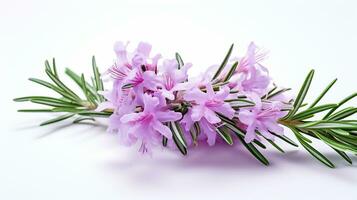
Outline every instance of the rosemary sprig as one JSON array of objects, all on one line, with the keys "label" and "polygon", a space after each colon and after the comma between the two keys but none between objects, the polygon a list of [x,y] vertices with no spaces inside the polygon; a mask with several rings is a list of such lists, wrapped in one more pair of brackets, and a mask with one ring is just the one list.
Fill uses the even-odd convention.
[{"label": "rosemary sprig", "polygon": [[[357,120],[348,120],[346,119],[357,112],[357,107],[349,107],[336,112],[337,109],[350,100],[357,96],[357,93],[352,94],[336,104],[330,104],[318,105],[319,102],[338,80],[334,79],[317,97],[312,104],[302,111],[297,112],[308,104],[304,102],[314,75],[314,70],[310,70],[294,102],[293,107],[286,116],[277,121],[291,130],[301,145],[314,157],[329,167],[333,168],[334,164],[320,152],[311,146],[312,141],[308,138],[311,137],[320,140],[329,146],[341,156],[345,160],[349,163],[353,163],[347,154],[349,152],[355,154],[357,153]],[[246,144],[243,139],[246,133],[237,126],[239,119],[228,119],[220,115],[221,120],[225,123],[224,126],[228,128],[231,132],[235,134],[242,143],[249,151],[252,155],[265,165],[269,164],[268,160],[255,148],[253,144]],[[215,85],[223,82],[221,81],[214,81],[220,74],[223,70],[232,51],[232,45],[220,67],[219,67],[213,79]],[[266,100],[289,90],[290,88],[277,90],[276,86],[268,92],[268,94],[263,96],[261,100]],[[245,100],[239,99],[228,101],[234,109],[239,110]],[[298,145],[288,137],[271,133],[283,141],[297,147]],[[328,113],[320,120],[312,120],[315,115],[324,112]],[[280,151],[285,152],[274,142],[262,137]],[[236,62],[228,72],[229,78],[232,71],[236,70]],[[217,129],[217,134],[222,136],[222,132]],[[251,142],[259,145],[259,141],[254,140],[255,141]],[[254,104],[247,104],[247,106],[254,106]],[[229,79],[225,78],[224,80],[226,83]],[[239,106],[233,107],[239,102]],[[227,138],[223,137],[226,142]]]},{"label": "rosemary sprig", "polygon": [[[325,156],[312,146],[312,138],[322,141],[329,146],[347,162],[352,163],[348,153],[357,154],[357,120],[350,120],[349,117],[357,113],[357,107],[349,107],[340,109],[344,104],[357,96],[357,93],[350,95],[336,104],[325,104],[319,105],[320,101],[332,87],[335,83],[337,79],[333,80],[309,106],[304,101],[312,81],[314,74],[314,70],[310,70],[293,104],[293,106],[286,116],[277,122],[287,127],[292,131],[300,144],[314,157],[329,167],[333,168],[334,164]],[[88,120],[94,121],[96,117],[108,117],[114,112],[110,110],[99,112],[95,110],[100,102],[107,101],[99,92],[105,89],[99,71],[94,55],[92,61],[93,76],[91,78],[91,83],[87,82],[83,74],[79,75],[69,69],[65,70],[66,75],[78,85],[82,92],[82,95],[77,93],[63,82],[57,71],[55,59],[52,60],[52,67],[49,61],[45,61],[45,72],[49,78],[50,82],[34,78],[28,79],[33,82],[48,88],[58,94],[58,97],[42,96],[27,96],[14,99],[17,102],[30,102],[37,104],[46,106],[46,108],[30,109],[22,109],[17,111],[22,112],[29,112],[38,113],[42,112],[59,113],[63,114],[40,124],[47,125],[62,121],[67,119],[74,118],[73,123],[77,123]],[[239,122],[238,118],[229,119],[224,116],[217,113],[222,122],[216,125],[216,129],[217,135],[223,139],[228,145],[233,145],[239,140],[247,150],[258,160],[265,165],[269,165],[269,161],[260,151],[260,149],[266,149],[263,140],[269,143],[279,151],[284,153],[284,150],[275,142],[260,135],[263,141],[254,140],[250,143],[245,143],[244,138],[246,133],[238,126]],[[219,90],[220,86],[227,84],[232,75],[236,69],[239,63],[234,63],[223,78],[218,80],[223,70],[227,63],[233,48],[232,45],[222,63],[215,74],[212,80],[214,86],[214,90]],[[179,150],[184,155],[188,154],[188,148],[185,136],[180,124],[177,120],[176,122],[168,122],[167,125],[173,133],[173,140]],[[244,96],[239,96],[235,99],[225,100],[237,111],[243,107],[254,106],[254,103],[250,101]],[[262,97],[262,101],[268,101],[273,97],[291,89],[278,89],[276,86]],[[200,125],[196,122],[189,132],[192,138],[193,144],[197,145],[197,139],[201,131]],[[271,133],[279,139],[293,146],[299,145],[287,136]],[[175,111],[184,113],[187,112],[187,102],[182,102]],[[178,67],[182,67],[184,63],[180,55],[176,53],[176,58],[178,63]],[[322,119],[313,119],[316,114],[320,114],[326,112]],[[167,144],[167,138],[163,137],[162,143],[165,147]],[[237,93],[240,91],[231,91],[231,93]]]},{"label": "rosemary sprig", "polygon": [[44,112],[63,113],[63,114],[53,119],[51,119],[40,124],[41,126],[56,123],[77,116],[72,123],[78,123],[82,121],[89,120],[94,121],[94,117],[108,117],[113,112],[109,111],[98,112],[94,111],[99,103],[105,101],[104,97],[97,92],[104,90],[104,86],[94,57],[93,55],[92,62],[94,84],[89,84],[85,79],[84,75],[79,75],[69,69],[66,69],[66,74],[79,86],[82,91],[84,98],[82,98],[64,83],[59,76],[56,66],[55,59],[52,60],[52,67],[48,60],[45,61],[45,72],[52,82],[48,82],[37,78],[30,78],[29,80],[48,88],[60,95],[60,97],[40,96],[29,96],[17,98],[14,99],[15,102],[30,102],[37,104],[44,105],[48,107],[44,109],[20,109],[19,112]]},{"label": "rosemary sprig", "polygon": [[[319,102],[330,89],[337,79],[333,80],[307,109],[298,113],[296,112],[301,108],[300,106],[303,102],[313,78],[314,71],[311,70],[304,82],[294,104],[294,107],[287,116],[280,120],[280,123],[291,129],[302,146],[314,157],[329,167],[333,168],[334,166],[332,162],[321,153],[310,145],[313,142],[307,137],[311,137],[322,141],[333,149],[344,159],[351,164],[352,161],[347,154],[348,152],[356,154],[357,152],[357,127],[357,122],[354,120],[348,120],[347,117],[351,116],[357,112],[357,108],[353,107],[349,107],[337,112],[334,112],[345,103],[353,98],[357,96],[356,94],[351,95],[337,104],[328,104],[316,106]],[[327,111],[329,112],[320,120],[313,120],[314,115]]]}]

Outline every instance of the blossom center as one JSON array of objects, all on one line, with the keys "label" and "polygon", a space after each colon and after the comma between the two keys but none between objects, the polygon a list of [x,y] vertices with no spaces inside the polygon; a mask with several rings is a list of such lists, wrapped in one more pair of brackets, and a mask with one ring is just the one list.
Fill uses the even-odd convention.
[{"label": "blossom center", "polygon": [[220,100],[214,99],[210,99],[212,100],[209,100],[205,102],[205,106],[210,107],[215,107],[220,106],[224,103]]},{"label": "blossom center", "polygon": [[135,75],[135,76],[131,81],[131,83],[135,86],[139,85],[140,84],[144,81],[144,78],[143,78],[141,73],[139,72],[138,71]]},{"label": "blossom center", "polygon": [[151,114],[149,113],[147,114],[146,114],[139,118],[141,119],[137,120],[141,123],[145,124],[149,124],[153,119],[155,117]]}]

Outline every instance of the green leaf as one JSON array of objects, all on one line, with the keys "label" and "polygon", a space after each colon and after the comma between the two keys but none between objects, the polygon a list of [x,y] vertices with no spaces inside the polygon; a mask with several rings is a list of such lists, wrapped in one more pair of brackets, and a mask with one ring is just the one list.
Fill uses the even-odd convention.
[{"label": "green leaf", "polygon": [[92,59],[92,65],[94,77],[95,83],[95,87],[97,91],[103,91],[104,89],[102,79],[101,81],[99,70],[96,63],[95,56],[93,56]]},{"label": "green leaf", "polygon": [[273,135],[284,141],[293,146],[298,147],[298,143],[297,145],[293,140],[288,137],[284,135],[280,135],[273,133],[272,132]]},{"label": "green leaf", "polygon": [[217,126],[216,131],[227,144],[232,145],[233,145],[233,140],[230,134],[228,129],[226,128],[228,127],[222,126],[219,127],[218,128]]},{"label": "green leaf", "polygon": [[309,153],[321,162],[327,166],[331,168],[333,168],[335,167],[333,163],[329,160],[322,154],[310,145],[303,139],[298,135],[302,135],[294,128],[291,128],[291,129],[294,133],[301,144]]},{"label": "green leaf", "polygon": [[217,77],[218,79],[218,77],[228,62],[230,56],[232,52],[234,45],[235,44],[232,44],[229,49],[224,59],[214,75],[212,79],[213,80],[215,80]]},{"label": "green leaf", "polygon": [[33,103],[39,104],[55,107],[71,107],[73,108],[78,106],[79,105],[69,103],[61,102],[52,101],[46,100],[38,100],[34,99],[30,101]]},{"label": "green leaf", "polygon": [[79,117],[72,122],[74,123],[81,123],[79,122],[90,120],[91,121],[95,121],[95,119],[90,117]]},{"label": "green leaf", "polygon": [[269,139],[266,139],[267,141],[279,151],[282,153],[285,153],[284,150],[273,141]]},{"label": "green leaf", "polygon": [[238,136],[239,139],[248,151],[258,160],[265,165],[269,165],[269,162],[259,150],[257,150],[255,146],[251,143],[246,143],[243,138],[242,136]]},{"label": "green leaf", "polygon": [[[245,133],[237,127],[236,127],[235,123],[231,120],[219,114],[218,114],[223,122],[225,122],[224,126],[231,130],[234,133],[238,136],[242,136],[243,138],[245,137]],[[260,147],[264,149],[266,148],[266,146],[257,140],[254,140],[253,143],[254,143]]]},{"label": "green leaf", "polygon": [[187,145],[185,139],[184,140],[182,129],[179,123],[177,122],[169,122],[169,127],[170,129],[173,134],[173,139],[177,147],[183,155],[187,155]]},{"label": "green leaf", "polygon": [[88,111],[81,111],[77,113],[79,114],[78,115],[86,116],[95,117],[108,117],[112,115],[114,113],[108,112],[104,112]]},{"label": "green leaf", "polygon": [[128,84],[124,84],[122,87],[122,89],[128,89],[133,87],[134,85],[131,83],[126,83]]},{"label": "green leaf", "polygon": [[77,99],[75,99],[71,96],[64,92],[63,90],[56,86],[50,83],[39,79],[33,78],[29,78],[29,80],[36,83],[44,86],[51,89],[64,97],[68,99],[76,101],[75,100]]},{"label": "green leaf", "polygon": [[66,107],[56,107],[51,110],[54,112],[64,112],[73,113],[77,113],[82,112],[87,110],[87,108],[82,108]]},{"label": "green leaf", "polygon": [[350,151],[354,153],[357,153],[357,149],[350,147],[352,146],[345,145],[345,144],[334,141],[334,140],[327,137],[317,131],[314,131],[314,134],[321,140],[328,145],[332,147],[341,151]]},{"label": "green leaf", "polygon": [[306,109],[306,110],[299,113],[291,117],[291,119],[296,120],[296,119],[300,119],[305,117],[308,116],[321,112],[328,110],[337,106],[337,104],[327,104],[319,106],[318,106]]},{"label": "green leaf", "polygon": [[82,106],[82,105],[76,102],[71,102],[56,98],[43,96],[28,96],[26,97],[15,98],[14,101],[17,102],[21,102],[30,101],[34,103],[42,104],[52,106],[69,106],[71,107]]},{"label": "green leaf", "polygon": [[245,137],[245,133],[234,125],[227,121],[223,120],[225,122],[224,126],[225,126],[235,133],[237,136],[242,136],[243,138]]},{"label": "green leaf", "polygon": [[349,132],[346,131],[341,129],[330,129],[331,131],[337,134],[346,136],[350,135]]},{"label": "green leaf", "polygon": [[21,109],[17,111],[20,112],[32,112],[30,113],[35,112],[53,112],[52,109]]},{"label": "green leaf", "polygon": [[55,76],[51,73],[51,71],[46,70],[46,73],[55,84],[60,88],[61,88],[62,91],[66,93],[70,96],[74,98],[74,100],[80,100],[79,96],[77,95],[63,83]]},{"label": "green leaf", "polygon": [[[92,59],[92,65],[94,77],[94,85],[97,92],[100,91],[104,91],[104,85],[100,75],[99,70],[96,63],[95,56],[93,56]],[[98,101],[100,102],[102,102],[106,99],[103,96],[103,95],[97,93]]]},{"label": "green leaf", "polygon": [[54,123],[61,121],[62,121],[71,117],[75,115],[75,114],[70,113],[68,114],[62,115],[53,119],[46,121],[40,124],[40,126],[43,126]]},{"label": "green leaf", "polygon": [[347,97],[337,104],[339,105],[329,111],[324,117],[323,119],[327,119],[332,113],[345,103],[357,96],[357,93],[355,93]]},{"label": "green leaf", "polygon": [[167,139],[164,135],[162,138],[162,143],[165,148],[167,146],[168,138]]},{"label": "green leaf", "polygon": [[331,115],[326,119],[330,120],[334,120],[337,121],[348,117],[356,113],[357,113],[357,108],[352,107],[348,107],[348,108],[343,109]]},{"label": "green leaf", "polygon": [[265,99],[271,99],[271,98],[276,96],[280,94],[288,91],[292,89],[290,88],[285,88],[281,89],[275,92],[271,92],[270,95],[268,92],[268,95],[262,97],[263,99],[267,98]]},{"label": "green leaf", "polygon": [[94,104],[97,105],[95,102],[95,100],[93,96],[91,96],[90,92],[87,87],[86,85],[86,81],[84,76],[82,73],[81,78],[81,82],[82,90],[86,98],[89,102]]},{"label": "green leaf", "polygon": [[53,70],[53,74],[57,77],[58,77],[58,74],[55,61],[55,58],[53,58],[52,60],[52,64],[53,68],[52,66]]},{"label": "green leaf", "polygon": [[357,130],[357,124],[355,123],[348,122],[342,121],[326,121],[323,120],[319,121],[315,121],[297,125],[295,126],[300,128],[319,129],[342,129],[353,130]]},{"label": "green leaf", "polygon": [[268,94],[269,95],[272,94],[278,87],[277,86],[274,82],[273,85],[274,87],[270,90],[268,91],[267,95],[263,96],[262,99],[266,98]]},{"label": "green leaf", "polygon": [[34,100],[41,100],[46,101],[46,100],[59,102],[70,103],[63,100],[51,97],[43,96],[25,96],[27,97],[23,97],[12,99],[16,102],[22,102]]},{"label": "green leaf", "polygon": [[338,141],[350,146],[353,148],[357,149],[357,136],[351,135],[344,135],[338,134],[332,131],[328,130],[325,132],[327,132],[331,135]]},{"label": "green leaf", "polygon": [[177,54],[176,52],[175,56],[178,63],[178,69],[180,69],[183,65],[184,67],[184,62],[178,52]]},{"label": "green leaf", "polygon": [[238,65],[238,61],[234,63],[229,71],[225,77],[223,81],[224,82],[226,82],[230,80],[230,79],[233,75],[236,70]]},{"label": "green leaf", "polygon": [[296,98],[294,103],[293,108],[287,115],[285,118],[286,119],[288,119],[296,113],[300,107],[303,102],[308,91],[313,78],[314,72],[314,70],[311,70],[307,76]]},{"label": "green leaf", "polygon": [[197,145],[197,141],[198,135],[199,135],[201,131],[200,126],[198,122],[195,122],[190,130],[190,133],[194,144]]},{"label": "green leaf", "polygon": [[324,96],[336,82],[337,80],[337,78],[333,80],[323,91],[310,106],[309,108],[311,108],[315,106]]},{"label": "green leaf", "polygon": [[231,106],[233,109],[237,109],[245,107],[250,107],[255,105],[255,103],[251,101],[244,99],[240,99],[236,98],[238,99],[233,99],[225,100],[225,102],[228,102]]},{"label": "green leaf", "polygon": [[51,72],[52,72],[52,70],[48,60],[45,60],[45,69]]},{"label": "green leaf", "polygon": [[[300,140],[302,140],[308,143],[312,143],[312,141],[303,135],[298,131],[294,131],[296,132],[293,131],[294,132],[296,137]],[[293,129],[294,128],[289,127],[292,131]]]},{"label": "green leaf", "polygon": [[[81,76],[80,76],[70,69],[68,68],[66,68],[65,73],[78,85],[81,89],[83,88],[83,84],[81,78]],[[85,87],[86,85],[87,90],[90,94],[93,97],[99,101],[99,95],[96,91],[94,87],[92,86],[87,82],[86,83]]]},{"label": "green leaf", "polygon": [[346,161],[350,164],[352,164],[353,163],[350,157],[344,152],[339,150],[332,147],[331,148],[333,149]]}]

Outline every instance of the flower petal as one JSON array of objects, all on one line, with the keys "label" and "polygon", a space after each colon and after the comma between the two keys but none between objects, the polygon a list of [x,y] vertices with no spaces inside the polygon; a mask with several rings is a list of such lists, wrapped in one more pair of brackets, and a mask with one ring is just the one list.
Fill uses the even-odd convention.
[{"label": "flower petal", "polygon": [[167,122],[180,120],[182,116],[182,114],[178,112],[168,110],[166,111],[157,111],[154,113],[157,119],[161,122]]},{"label": "flower petal", "polygon": [[205,119],[209,122],[209,123],[214,124],[221,122],[221,120],[216,114],[216,113],[209,109],[205,109],[204,114]]},{"label": "flower petal", "polygon": [[232,119],[234,117],[235,111],[230,105],[229,103],[225,103],[220,106],[216,107],[212,107],[212,108],[214,111],[219,113],[229,118],[230,119]]},{"label": "flower petal", "polygon": [[193,121],[200,121],[201,119],[204,115],[204,108],[202,106],[198,105],[197,106],[193,106],[192,108],[192,112],[191,117]]},{"label": "flower petal", "polygon": [[145,112],[149,112],[155,109],[159,104],[159,99],[156,97],[152,97],[151,95],[147,94],[143,94],[143,98],[144,108]]},{"label": "flower petal", "polygon": [[172,138],[172,133],[170,129],[171,128],[169,128],[158,121],[155,121],[152,126],[154,130],[158,131],[161,134],[167,138],[170,139]]},{"label": "flower petal", "polygon": [[256,128],[255,124],[251,124],[253,125],[249,125],[246,130],[246,134],[244,138],[244,140],[246,143],[250,143],[251,142],[255,139],[256,135],[255,131],[256,129]]},{"label": "flower petal", "polygon": [[218,99],[224,101],[229,94],[230,90],[228,86],[223,86],[225,87],[221,87],[219,91],[215,94],[215,99]]},{"label": "flower petal", "polygon": [[206,86],[206,88],[208,96],[209,99],[213,99],[215,97],[215,93],[211,84],[209,83],[207,83]]},{"label": "flower petal", "polygon": [[240,121],[244,124],[249,126],[249,125],[253,124],[256,119],[255,115],[256,114],[248,110],[242,110],[238,113],[238,117]]},{"label": "flower petal", "polygon": [[149,57],[152,46],[149,44],[144,42],[140,42],[138,45],[137,50],[137,52],[145,56],[145,57]]},{"label": "flower petal", "polygon": [[121,117],[120,120],[123,123],[134,122],[138,120],[142,115],[144,113],[128,113],[130,114],[126,114]]},{"label": "flower petal", "polygon": [[216,132],[212,129],[210,124],[205,120],[202,120],[200,124],[202,129],[203,129],[203,133],[207,136],[207,142],[209,146],[213,146],[215,144],[216,140],[216,136],[217,136]]},{"label": "flower petal", "polygon": [[120,63],[125,63],[129,62],[127,60],[127,53],[126,48],[128,44],[129,43],[125,44],[123,42],[119,41],[114,44],[114,50]]},{"label": "flower petal", "polygon": [[205,102],[207,100],[207,96],[206,93],[203,92],[197,88],[195,88],[189,91],[184,95],[184,99],[188,101],[194,101],[198,103],[203,102]]}]

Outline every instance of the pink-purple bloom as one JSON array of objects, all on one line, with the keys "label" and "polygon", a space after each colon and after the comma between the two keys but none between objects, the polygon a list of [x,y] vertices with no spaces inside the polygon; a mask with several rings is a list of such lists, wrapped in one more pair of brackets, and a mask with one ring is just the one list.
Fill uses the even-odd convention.
[{"label": "pink-purple bloom", "polygon": [[[168,122],[176,121],[183,129],[183,135],[189,146],[197,142],[193,140],[207,141],[210,146],[215,144],[218,138],[216,128],[225,124],[220,117],[236,121],[246,133],[244,141],[249,142],[260,138],[259,134],[268,139],[272,139],[275,137],[270,133],[283,134],[283,129],[278,125],[277,121],[286,114],[285,110],[289,104],[283,95],[268,100],[261,98],[268,93],[271,82],[268,70],[260,63],[266,55],[252,43],[248,47],[247,53],[242,57],[233,60],[229,63],[216,80],[212,81],[213,71],[219,65],[214,65],[201,75],[196,77],[188,77],[188,70],[193,64],[187,63],[180,67],[177,59],[162,59],[160,54],[151,57],[151,45],[141,42],[131,53],[127,49],[128,43],[118,42],[113,46],[117,58],[114,63],[107,71],[106,75],[109,75],[113,83],[112,89],[103,93],[107,101],[98,106],[98,110],[112,109],[113,113],[110,118],[108,130],[117,133],[124,144],[131,145],[140,142],[140,152],[149,152],[153,147],[161,144],[163,137],[167,138],[169,146],[174,144],[172,129],[167,126]],[[231,101],[241,97],[242,96],[255,103],[247,107],[238,108],[232,106]],[[224,78],[235,61],[240,63],[227,83],[217,82]],[[196,138],[189,138],[195,123],[201,128],[201,134]]]},{"label": "pink-purple bloom", "polygon": [[282,110],[289,108],[290,107],[282,102],[277,101],[267,102],[261,101],[261,98],[254,98],[255,106],[251,107],[243,108],[240,111],[238,115],[240,122],[246,125],[246,130],[245,141],[249,143],[255,139],[260,139],[257,133],[261,134],[265,138],[273,140],[275,136],[271,133],[279,134],[277,135],[282,135],[284,130],[277,122],[280,118],[284,117],[288,113]]},{"label": "pink-purple bloom", "polygon": [[120,122],[126,125],[130,125],[130,128],[128,128],[127,133],[134,135],[134,137],[142,142],[142,151],[147,152],[152,145],[158,144],[162,139],[162,135],[169,139],[172,139],[172,134],[169,128],[162,123],[179,120],[182,116],[181,113],[175,112],[167,109],[164,105],[160,105],[159,99],[148,94],[144,94],[142,99],[144,104],[142,112],[137,112],[129,113],[124,115],[120,118]]},{"label": "pink-purple bloom", "polygon": [[229,104],[224,101],[229,94],[229,87],[222,87],[218,92],[214,92],[212,85],[208,84],[206,86],[206,92],[203,92],[200,88],[195,88],[189,91],[184,95],[184,99],[192,104],[192,108],[190,108],[189,113],[186,114],[183,120],[186,126],[186,129],[190,129],[194,121],[195,122],[200,122],[205,130],[204,132],[207,136],[207,140],[210,145],[214,145],[216,136],[214,125],[219,123],[222,120],[218,117],[217,113],[221,114],[226,117],[230,119],[234,118],[235,111]]},{"label": "pink-purple bloom", "polygon": [[253,41],[249,46],[245,56],[237,59],[239,64],[238,65],[235,75],[231,80],[231,84],[234,89],[238,89],[242,93],[249,93],[247,94],[253,93],[257,94],[262,95],[267,92],[268,87],[272,78],[269,77],[268,70],[259,62],[263,61],[266,54],[257,48]]}]

